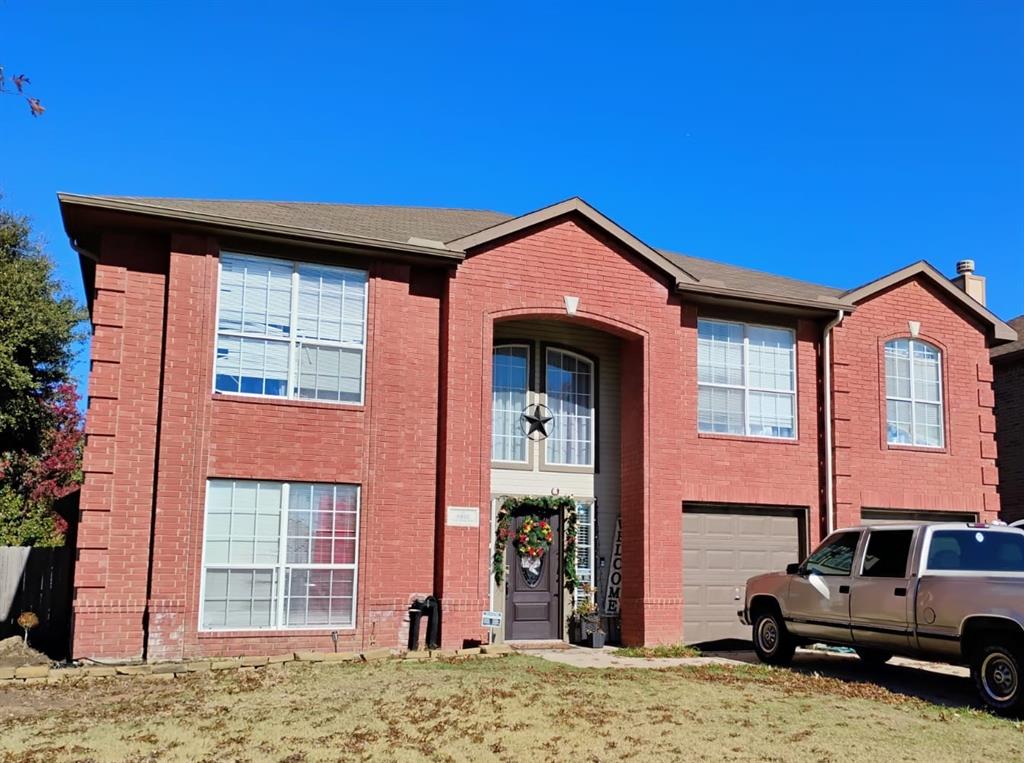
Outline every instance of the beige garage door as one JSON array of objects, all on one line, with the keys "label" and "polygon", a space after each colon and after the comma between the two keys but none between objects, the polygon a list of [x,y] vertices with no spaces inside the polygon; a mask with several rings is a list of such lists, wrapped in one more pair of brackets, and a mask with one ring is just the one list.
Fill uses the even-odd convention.
[{"label": "beige garage door", "polygon": [[861,525],[911,524],[922,524],[932,522],[977,522],[977,515],[970,512],[936,511],[912,511],[869,509],[861,509]]},{"label": "beige garage door", "polygon": [[801,561],[803,547],[801,512],[783,509],[687,507],[683,514],[683,535],[684,641],[690,644],[731,638],[750,639],[750,628],[740,624],[736,613],[742,606],[745,584],[749,577],[765,572],[783,570],[788,563]]}]

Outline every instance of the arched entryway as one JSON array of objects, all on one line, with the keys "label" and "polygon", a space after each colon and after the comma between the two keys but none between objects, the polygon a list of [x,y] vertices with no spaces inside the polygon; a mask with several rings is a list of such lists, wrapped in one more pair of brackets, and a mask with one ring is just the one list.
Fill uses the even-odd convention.
[{"label": "arched entryway", "polygon": [[[567,637],[566,625],[575,605],[586,597],[592,598],[605,618],[604,626],[614,636],[618,635],[619,587],[609,593],[616,527],[623,504],[623,376],[629,338],[584,321],[532,316],[518,316],[495,321],[493,328],[490,401],[491,405],[490,484],[493,513],[504,496],[572,496],[576,501],[578,522],[576,560],[579,579],[595,589],[593,593],[565,590],[564,561],[555,546],[539,570],[536,563],[519,557],[510,543],[506,551],[504,580],[492,590],[493,607],[504,610],[504,632],[506,640],[561,639]],[[627,401],[628,415],[643,417]],[[627,374],[640,376],[641,368],[629,368]],[[562,517],[554,517],[561,533]]]}]

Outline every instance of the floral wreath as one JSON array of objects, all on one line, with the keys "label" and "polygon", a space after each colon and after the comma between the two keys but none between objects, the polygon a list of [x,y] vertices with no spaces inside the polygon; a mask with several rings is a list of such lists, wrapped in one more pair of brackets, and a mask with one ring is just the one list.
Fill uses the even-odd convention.
[{"label": "floral wreath", "polygon": [[[497,585],[503,582],[505,570],[505,556],[508,540],[512,540],[517,553],[522,557],[538,559],[543,556],[554,540],[553,530],[547,518],[560,512],[564,519],[563,554],[563,575],[566,589],[572,593],[580,585],[576,567],[578,518],[576,500],[570,497],[552,496],[533,497],[506,497],[499,508],[496,519],[494,554],[492,560],[492,571]],[[525,516],[518,534],[513,531],[513,516]]]}]

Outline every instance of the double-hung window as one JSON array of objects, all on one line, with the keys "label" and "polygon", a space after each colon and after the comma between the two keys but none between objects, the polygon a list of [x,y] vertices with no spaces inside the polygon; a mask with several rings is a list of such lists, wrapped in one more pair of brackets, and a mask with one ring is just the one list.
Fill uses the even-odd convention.
[{"label": "double-hung window", "polygon": [[941,354],[937,348],[921,340],[904,338],[885,342],[887,428],[887,439],[889,443],[941,448],[944,442],[941,379]]},{"label": "double-hung window", "polygon": [[301,263],[223,252],[220,257],[220,273],[214,389],[218,392],[358,404],[362,402],[366,329],[367,271],[332,266]]},{"label": "double-hung window", "polygon": [[331,627],[350,628],[355,626],[355,614],[359,520],[359,493],[358,486],[214,479],[208,481],[204,540],[201,630],[234,630]]},{"label": "double-hung window", "polygon": [[703,319],[698,321],[698,427],[701,432],[719,433],[793,439],[796,435],[796,367],[795,334],[789,329]]}]

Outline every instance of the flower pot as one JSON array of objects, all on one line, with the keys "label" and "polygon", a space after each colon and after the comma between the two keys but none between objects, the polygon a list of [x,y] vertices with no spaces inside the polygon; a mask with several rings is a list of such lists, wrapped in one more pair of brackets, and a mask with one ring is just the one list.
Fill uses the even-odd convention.
[{"label": "flower pot", "polygon": [[586,646],[598,649],[603,648],[605,643],[605,632],[598,630],[588,635],[586,642]]}]

